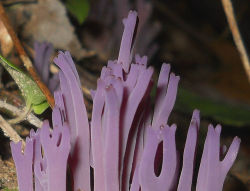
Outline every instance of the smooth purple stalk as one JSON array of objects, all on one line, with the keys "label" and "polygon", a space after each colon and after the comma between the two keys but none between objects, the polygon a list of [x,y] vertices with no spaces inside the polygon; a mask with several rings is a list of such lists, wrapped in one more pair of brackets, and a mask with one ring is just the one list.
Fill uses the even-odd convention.
[{"label": "smooth purple stalk", "polygon": [[123,33],[120,49],[118,59],[118,63],[122,63],[122,66],[125,72],[128,73],[130,65],[131,59],[131,51],[133,44],[133,37],[135,30],[137,18],[137,12],[133,11],[130,11],[128,18],[124,19],[123,22],[125,29]]},{"label": "smooth purple stalk", "polygon": [[66,191],[66,181],[67,163],[68,157],[64,157],[69,155],[70,147],[70,142],[69,129],[65,123],[63,127],[59,127],[55,128],[54,129],[52,133],[50,133],[50,128],[49,123],[45,121],[42,128],[40,133],[41,143],[44,151],[44,155],[46,159],[47,165],[46,171],[46,175],[48,179],[48,191],[52,191],[57,190]]},{"label": "smooth purple stalk", "polygon": [[17,143],[11,142],[11,146],[12,154],[15,164],[17,172],[17,177],[18,181],[19,191],[33,191],[33,180],[32,167],[33,161],[32,163],[33,157],[33,140],[29,138],[26,138],[26,144],[24,154],[22,151],[22,143],[21,141]]},{"label": "smooth purple stalk", "polygon": [[[144,151],[140,165],[139,178],[142,190],[147,191],[156,190],[154,191],[171,190],[172,188],[172,183],[174,180],[176,174],[177,160],[177,154],[175,142],[175,136],[176,126],[172,125],[171,127],[166,126],[162,126],[155,130],[150,127],[147,132],[147,142],[145,146]],[[163,140],[163,161],[161,173],[158,178],[156,177],[154,167],[154,161],[156,152],[158,145]]]},{"label": "smooth purple stalk", "polygon": [[40,137],[40,132],[39,128],[36,132],[32,129],[30,132],[30,136],[33,140],[34,141],[33,160],[34,175],[35,183],[35,191],[44,191],[45,187],[46,189],[48,185],[47,182],[48,181],[46,177],[44,175],[42,178],[42,174],[39,178],[39,171],[37,171],[42,169],[40,168],[46,169],[47,167],[46,160],[44,160],[41,152],[42,148]]},{"label": "smooth purple stalk", "polygon": [[199,112],[198,110],[194,110],[193,115],[191,120],[189,129],[187,135],[184,151],[183,156],[183,162],[182,169],[180,177],[177,191],[191,191],[192,182],[193,178],[193,174],[195,162],[195,158],[197,142],[198,134],[200,123],[200,117]]},{"label": "smooth purple stalk", "polygon": [[68,124],[69,124],[71,137],[71,141],[70,162],[69,160],[71,170],[73,174],[74,186],[74,190],[79,190],[90,191],[90,169],[89,167],[90,163],[90,159],[89,155],[90,151],[90,139],[89,126],[86,109],[83,98],[83,95],[81,89],[80,80],[78,75],[73,61],[69,52],[64,53],[60,52],[57,58],[54,59],[54,62],[58,65],[61,70],[59,73],[61,90],[64,97],[65,104]]},{"label": "smooth purple stalk", "polygon": [[[111,85],[105,88],[105,101],[107,105],[108,114],[107,115],[107,130],[104,145],[104,172],[105,186],[105,190],[114,191],[120,190],[119,189],[119,129],[120,115],[121,101],[116,92],[115,88]],[[121,94],[123,93],[122,91]]]},{"label": "smooth purple stalk", "polygon": [[240,143],[240,139],[236,136],[230,146],[226,155],[222,161],[220,159],[220,140],[221,126],[217,125],[215,129],[212,125],[209,125],[208,130],[201,161],[200,166],[197,182],[196,190],[199,191],[203,190],[207,191],[211,190],[218,191],[222,190],[224,181],[226,177],[226,175],[233,164],[236,158],[239,149]]},{"label": "smooth purple stalk", "polygon": [[95,190],[101,189],[105,184],[104,175],[103,157],[104,155],[103,151],[103,147],[102,124],[101,126],[102,118],[101,120],[104,103],[105,98],[103,93],[105,86],[104,82],[100,79],[99,79],[97,83],[97,89],[94,98],[93,103],[93,107],[91,125],[91,146],[93,158],[93,167],[95,172],[94,175],[94,186]]}]

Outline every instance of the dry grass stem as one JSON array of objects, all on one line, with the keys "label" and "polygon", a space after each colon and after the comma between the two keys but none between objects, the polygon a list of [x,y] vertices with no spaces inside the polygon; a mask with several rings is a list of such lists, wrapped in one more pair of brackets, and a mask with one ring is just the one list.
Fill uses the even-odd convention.
[{"label": "dry grass stem", "polygon": [[246,49],[243,43],[236,20],[232,4],[231,0],[222,0],[222,2],[229,26],[232,33],[233,38],[237,48],[240,54],[243,65],[244,68],[248,78],[249,83],[250,81],[250,64],[249,57],[248,57]]},{"label": "dry grass stem", "polygon": [[5,119],[0,115],[0,127],[4,133],[4,135],[10,138],[10,140],[11,140],[17,143],[17,142],[22,141],[22,142],[24,146],[25,142],[23,140],[18,134]]},{"label": "dry grass stem", "polygon": [[[6,109],[7,111],[11,112],[11,115],[14,116],[21,116],[23,113],[24,112],[20,109],[10,104],[5,101],[0,100],[0,108]],[[38,128],[40,128],[42,125],[42,121],[35,116],[34,114],[30,113],[29,113],[26,118],[27,121],[31,124]]]}]

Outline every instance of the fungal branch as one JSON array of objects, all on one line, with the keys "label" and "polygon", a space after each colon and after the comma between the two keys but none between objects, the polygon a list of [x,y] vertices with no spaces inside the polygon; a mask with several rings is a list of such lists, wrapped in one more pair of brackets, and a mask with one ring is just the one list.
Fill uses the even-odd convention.
[{"label": "fungal branch", "polygon": [[2,21],[10,36],[19,55],[20,58],[28,72],[32,78],[36,83],[39,87],[45,96],[48,102],[52,109],[54,106],[54,99],[51,93],[48,88],[41,80],[32,64],[31,60],[30,59],[24,49],[20,41],[14,31],[11,25],[4,9],[1,3],[0,1],[0,20]]}]

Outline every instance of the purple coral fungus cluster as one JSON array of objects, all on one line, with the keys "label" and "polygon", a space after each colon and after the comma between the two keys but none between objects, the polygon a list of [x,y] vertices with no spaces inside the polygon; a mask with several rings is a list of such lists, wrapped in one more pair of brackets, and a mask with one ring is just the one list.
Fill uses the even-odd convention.
[{"label": "purple coral fungus cluster", "polygon": [[[43,122],[43,127],[35,132],[31,130],[30,137],[26,139],[26,147],[23,154],[21,150],[21,143],[11,143],[11,148],[17,171],[19,191],[66,191],[67,173],[68,168],[71,179],[70,189],[77,191],[170,191],[174,190],[183,191],[191,190],[195,163],[195,157],[200,120],[199,111],[194,110],[187,135],[183,156],[178,153],[175,139],[176,125],[168,125],[168,119],[174,105],[176,97],[179,77],[170,72],[170,65],[163,64],[158,78],[156,98],[153,110],[151,105],[153,101],[150,95],[153,83],[152,79],[153,67],[147,67],[147,57],[136,55],[133,61],[131,52],[137,17],[136,11],[131,11],[128,16],[123,22],[125,27],[122,39],[118,60],[108,62],[107,67],[103,67],[100,77],[97,82],[97,89],[92,91],[93,105],[91,122],[89,123],[81,89],[80,81],[73,60],[68,52],[60,52],[54,62],[59,66],[60,90],[55,92],[56,105],[52,114],[52,125],[47,121]],[[221,191],[223,187],[223,182],[237,155],[241,139],[235,137],[223,160],[220,160],[220,141],[221,125],[214,127],[209,125],[199,169],[196,187],[196,191]],[[162,153],[157,152],[160,147]],[[155,175],[158,169],[159,174]]]}]

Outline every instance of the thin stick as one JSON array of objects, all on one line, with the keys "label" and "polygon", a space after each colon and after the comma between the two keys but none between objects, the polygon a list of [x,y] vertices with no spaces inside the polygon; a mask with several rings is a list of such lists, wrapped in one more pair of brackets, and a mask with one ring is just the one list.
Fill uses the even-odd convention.
[{"label": "thin stick", "polygon": [[[19,109],[13,105],[10,104],[5,101],[0,100],[0,108],[2,108],[10,112],[11,112],[12,117],[13,116],[21,116],[23,113],[24,112],[20,109]],[[31,124],[37,127],[37,128],[41,128],[42,125],[42,121],[35,116],[34,114],[30,113],[29,113],[26,118],[27,121]]]},{"label": "thin stick", "polygon": [[25,144],[23,140],[18,134],[5,119],[0,115],[0,127],[3,131],[6,136],[10,138],[10,140],[11,140],[15,142],[17,142],[22,141],[23,145]]},{"label": "thin stick", "polygon": [[20,41],[14,31],[9,21],[1,2],[0,3],[0,18],[7,30],[13,41],[15,47],[25,67],[29,73],[30,75],[37,84],[46,97],[47,100],[51,107],[52,109],[54,106],[54,99],[46,85],[43,83],[34,68],[31,61],[25,51]]},{"label": "thin stick", "polygon": [[222,2],[227,19],[228,23],[229,23],[230,29],[232,33],[233,38],[237,48],[240,54],[243,65],[244,68],[248,78],[249,83],[250,81],[250,63],[248,55],[243,43],[239,30],[235,17],[235,16],[231,0],[222,0]]}]

